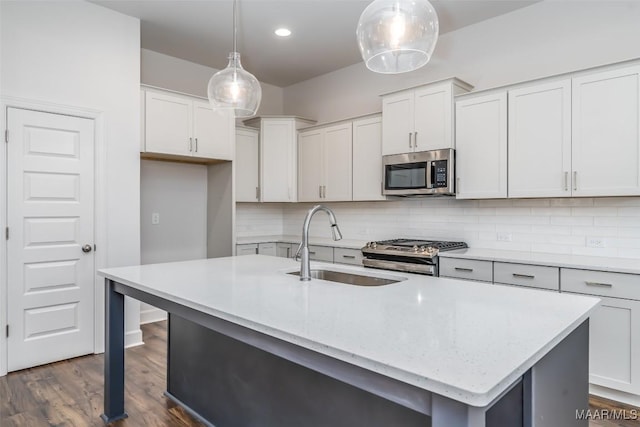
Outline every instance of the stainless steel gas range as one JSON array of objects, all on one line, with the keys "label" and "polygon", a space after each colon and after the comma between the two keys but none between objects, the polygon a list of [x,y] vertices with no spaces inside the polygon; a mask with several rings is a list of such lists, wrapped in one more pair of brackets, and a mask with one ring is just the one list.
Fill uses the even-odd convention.
[{"label": "stainless steel gas range", "polygon": [[394,239],[367,243],[362,249],[363,256],[364,254],[363,265],[367,267],[400,271],[437,276],[439,275],[439,265],[438,254],[441,252],[459,249],[463,249],[469,247],[463,242],[435,241],[427,240],[405,239]]}]

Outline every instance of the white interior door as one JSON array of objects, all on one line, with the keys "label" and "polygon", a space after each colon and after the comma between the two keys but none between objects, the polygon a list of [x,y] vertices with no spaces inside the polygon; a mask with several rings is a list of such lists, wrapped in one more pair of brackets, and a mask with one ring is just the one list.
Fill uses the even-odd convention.
[{"label": "white interior door", "polygon": [[7,145],[8,223],[9,230],[8,249],[8,370],[12,371],[94,352],[94,257],[92,252],[94,235],[94,125],[93,120],[21,109],[9,108],[7,117],[10,139]]}]

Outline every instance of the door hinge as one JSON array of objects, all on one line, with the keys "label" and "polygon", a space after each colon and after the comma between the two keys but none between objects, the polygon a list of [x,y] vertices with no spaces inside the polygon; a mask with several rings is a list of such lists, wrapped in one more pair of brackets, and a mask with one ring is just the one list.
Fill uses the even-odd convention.
[{"label": "door hinge", "polygon": [[7,129],[5,129],[5,143],[8,143],[9,141],[9,130]]},{"label": "door hinge", "polygon": [[6,234],[5,232],[6,236],[6,240],[9,240],[9,227],[6,227]]}]

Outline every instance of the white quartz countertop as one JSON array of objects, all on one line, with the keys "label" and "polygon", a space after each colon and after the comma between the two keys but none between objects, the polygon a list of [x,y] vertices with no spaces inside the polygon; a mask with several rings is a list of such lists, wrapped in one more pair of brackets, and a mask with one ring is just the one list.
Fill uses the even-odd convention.
[{"label": "white quartz countertop", "polygon": [[540,265],[568,268],[583,269],[636,274],[640,274],[640,259],[599,257],[559,254],[529,252],[474,248],[469,248],[453,251],[442,252],[438,255],[443,258],[458,258],[493,261],[511,263],[516,263]]},{"label": "white quartz countertop", "polygon": [[[248,237],[240,237],[236,239],[236,244],[254,244],[275,242],[300,244],[301,236],[291,235],[264,235],[266,236]],[[309,237],[309,244],[314,245],[336,247],[354,249],[361,249],[367,242],[359,240],[342,239],[338,241],[335,241],[330,238],[314,237]]]},{"label": "white quartz countertop", "polygon": [[99,273],[110,279],[303,347],[474,406],[486,406],[588,317],[600,300],[591,297],[498,286],[466,281],[319,263],[312,263],[312,268],[322,266],[332,270],[406,279],[398,283],[376,287],[362,287],[317,280],[305,282],[285,273],[299,269],[299,263],[289,259],[258,255],[244,256],[105,269]]}]

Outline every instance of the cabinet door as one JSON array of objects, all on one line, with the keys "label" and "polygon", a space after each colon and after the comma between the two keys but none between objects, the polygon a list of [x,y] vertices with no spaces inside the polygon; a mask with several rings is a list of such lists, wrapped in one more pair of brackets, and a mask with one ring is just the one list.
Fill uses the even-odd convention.
[{"label": "cabinet door", "polygon": [[348,123],[324,128],[323,161],[324,165],[323,170],[323,200],[330,201],[348,201],[352,200],[352,123]]},{"label": "cabinet door", "polygon": [[302,202],[319,201],[322,197],[322,175],[323,163],[322,159],[323,147],[323,129],[316,129],[299,133],[298,140],[298,200]]},{"label": "cabinet door", "polygon": [[260,166],[261,198],[262,202],[294,202],[297,198],[297,190],[296,186],[297,176],[297,143],[295,139],[296,133],[293,119],[263,119],[261,124],[260,147],[261,168]]},{"label": "cabinet door", "polygon": [[289,243],[277,243],[276,246],[276,256],[280,257],[291,258],[296,254],[292,252],[292,245]]},{"label": "cabinet door", "polygon": [[234,152],[234,144],[235,120],[232,113],[226,110],[214,110],[207,101],[193,100],[193,114],[194,128],[193,135],[194,139],[193,148],[193,156],[207,158],[226,160],[232,160]]},{"label": "cabinet door", "polygon": [[572,160],[573,164],[573,196],[599,196],[636,195],[640,194],[640,149],[639,145],[640,123],[640,67],[636,66],[593,74],[573,79],[573,116],[572,120],[573,128]]},{"label": "cabinet door", "polygon": [[192,100],[182,96],[146,91],[145,114],[145,148],[147,152],[191,156],[192,144]]},{"label": "cabinet door", "polygon": [[453,130],[452,107],[453,100],[452,93],[452,87],[450,83],[432,86],[422,89],[415,90],[414,101],[415,108],[414,115],[414,150],[419,151],[449,148],[454,148],[452,134]]},{"label": "cabinet door", "polygon": [[413,92],[404,92],[394,95],[385,96],[382,101],[383,132],[382,143],[382,155],[405,153],[413,150],[413,140],[412,135],[414,123],[414,99]]},{"label": "cabinet door", "polygon": [[571,80],[555,82],[509,91],[508,98],[508,197],[566,197],[571,195]]},{"label": "cabinet door", "polygon": [[258,245],[256,244],[239,244],[237,245],[236,246],[236,254],[237,256],[246,255],[253,255],[258,253]]},{"label": "cabinet door", "polygon": [[236,136],[235,176],[236,202],[255,202],[259,201],[259,135],[258,131],[249,129],[236,129]]},{"label": "cabinet door", "polygon": [[356,120],[353,123],[353,192],[352,197],[354,201],[373,200],[383,200],[386,198],[382,194],[382,185],[383,181],[382,166],[382,121],[381,117]]},{"label": "cabinet door", "polygon": [[640,301],[601,297],[601,304],[592,315],[590,319],[590,383],[634,394],[640,393]]},{"label": "cabinet door", "polygon": [[507,192],[507,97],[505,92],[493,94],[462,100],[456,102],[456,166],[457,180],[456,184],[457,199],[506,198]]},{"label": "cabinet door", "polygon": [[277,254],[276,244],[275,242],[271,242],[269,243],[262,243],[258,244],[258,254],[265,255],[276,256]]}]

